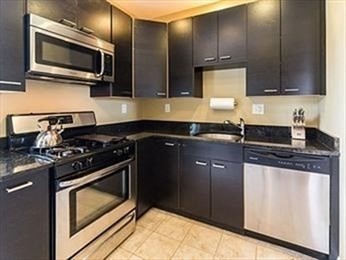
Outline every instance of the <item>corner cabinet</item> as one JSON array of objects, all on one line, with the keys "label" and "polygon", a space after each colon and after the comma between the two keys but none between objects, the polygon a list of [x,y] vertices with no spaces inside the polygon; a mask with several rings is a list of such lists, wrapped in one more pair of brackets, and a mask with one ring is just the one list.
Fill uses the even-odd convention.
[{"label": "corner cabinet", "polygon": [[11,179],[0,183],[0,250],[0,259],[50,259],[50,209],[49,174],[48,170],[42,170],[29,173],[24,173]]},{"label": "corner cabinet", "polygon": [[134,22],[134,97],[151,98],[163,98],[167,97],[167,39],[167,24],[165,23],[142,20],[136,20]]},{"label": "corner cabinet", "polygon": [[25,3],[23,0],[9,1],[5,1],[1,0],[0,3],[0,91],[25,91],[25,70],[24,47],[24,23]]},{"label": "corner cabinet", "polygon": [[179,20],[169,23],[168,28],[169,57],[169,97],[202,97],[203,88],[202,87],[202,69],[194,69],[193,63],[193,59],[192,18],[187,18],[185,19]]},{"label": "corner cabinet", "polygon": [[301,0],[297,1],[289,0],[262,0],[260,1],[248,4],[248,29],[247,34],[248,40],[247,49],[248,55],[247,78],[247,83],[246,96],[287,95],[326,95],[325,78],[326,69],[325,66],[325,0]]},{"label": "corner cabinet", "polygon": [[113,6],[112,9],[112,42],[115,46],[115,69],[114,67],[115,77],[114,82],[109,84],[107,83],[102,83],[95,86],[90,86],[90,97],[132,97],[133,93],[132,89],[133,87],[132,83],[133,67],[132,57],[133,47],[133,39],[132,35],[133,31],[132,27],[133,25],[132,21],[132,17]]}]

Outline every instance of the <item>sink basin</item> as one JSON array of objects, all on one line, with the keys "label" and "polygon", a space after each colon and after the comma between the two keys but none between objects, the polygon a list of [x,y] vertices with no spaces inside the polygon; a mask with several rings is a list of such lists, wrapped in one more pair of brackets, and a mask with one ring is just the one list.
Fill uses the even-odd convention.
[{"label": "sink basin", "polygon": [[239,134],[229,133],[215,133],[212,132],[208,133],[202,133],[196,134],[196,136],[201,137],[212,139],[225,140],[236,142],[240,141],[241,140],[243,136]]}]

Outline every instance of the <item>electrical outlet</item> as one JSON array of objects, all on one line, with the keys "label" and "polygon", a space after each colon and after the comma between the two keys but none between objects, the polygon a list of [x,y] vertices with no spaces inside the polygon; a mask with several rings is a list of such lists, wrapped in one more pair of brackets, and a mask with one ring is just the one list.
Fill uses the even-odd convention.
[{"label": "electrical outlet", "polygon": [[127,114],[127,104],[122,104],[121,107],[121,113],[123,114]]},{"label": "electrical outlet", "polygon": [[165,104],[165,111],[166,113],[170,113],[171,109],[170,108],[170,104]]},{"label": "electrical outlet", "polygon": [[264,113],[264,104],[253,104],[252,107],[252,114],[263,115]]}]

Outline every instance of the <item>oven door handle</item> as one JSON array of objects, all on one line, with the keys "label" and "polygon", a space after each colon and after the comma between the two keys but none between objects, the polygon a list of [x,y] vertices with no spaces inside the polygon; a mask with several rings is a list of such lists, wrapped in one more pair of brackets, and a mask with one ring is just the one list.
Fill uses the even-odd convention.
[{"label": "oven door handle", "polygon": [[69,187],[82,185],[92,181],[100,178],[101,177],[106,176],[123,167],[127,165],[132,161],[134,160],[134,157],[131,157],[131,158],[119,163],[112,166],[99,171],[89,175],[75,179],[64,181],[59,182],[58,184],[59,188],[65,188]]}]

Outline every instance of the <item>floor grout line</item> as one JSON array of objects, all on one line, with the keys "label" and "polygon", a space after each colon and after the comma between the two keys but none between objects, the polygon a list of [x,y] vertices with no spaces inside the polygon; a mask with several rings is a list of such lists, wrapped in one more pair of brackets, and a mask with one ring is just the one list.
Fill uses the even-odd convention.
[{"label": "floor grout line", "polygon": [[172,259],[178,250],[182,245],[183,242],[190,231],[193,225],[194,224],[190,223],[191,224],[183,239],[181,240],[177,248],[170,259]]}]

